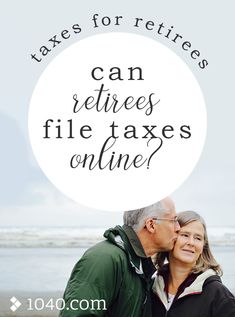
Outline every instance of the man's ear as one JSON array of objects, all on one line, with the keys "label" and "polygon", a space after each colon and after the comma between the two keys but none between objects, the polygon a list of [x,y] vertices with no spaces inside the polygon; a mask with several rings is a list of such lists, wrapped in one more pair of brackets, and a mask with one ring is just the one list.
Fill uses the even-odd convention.
[{"label": "man's ear", "polygon": [[146,230],[150,233],[154,233],[156,230],[156,224],[154,220],[150,218],[151,219],[147,219],[145,224]]}]

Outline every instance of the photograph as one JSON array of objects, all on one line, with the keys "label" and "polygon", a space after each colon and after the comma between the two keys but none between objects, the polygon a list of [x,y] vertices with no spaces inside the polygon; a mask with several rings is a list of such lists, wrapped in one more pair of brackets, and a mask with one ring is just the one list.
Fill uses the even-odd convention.
[{"label": "photograph", "polygon": [[230,0],[225,3],[212,1],[191,3],[185,0],[178,2],[152,0],[142,1],[54,1],[1,1],[0,22],[2,30],[0,116],[0,317],[75,317],[84,316],[141,317],[221,317],[235,317],[235,148],[233,144],[233,120],[235,116],[233,89],[235,63],[234,56],[235,45],[232,39],[235,24],[233,15],[235,4]]}]

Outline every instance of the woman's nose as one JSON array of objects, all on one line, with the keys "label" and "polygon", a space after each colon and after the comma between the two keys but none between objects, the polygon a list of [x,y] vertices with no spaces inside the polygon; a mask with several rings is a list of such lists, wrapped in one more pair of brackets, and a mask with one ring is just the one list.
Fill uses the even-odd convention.
[{"label": "woman's nose", "polygon": [[194,237],[193,236],[189,236],[188,239],[187,243],[191,245],[194,245]]}]

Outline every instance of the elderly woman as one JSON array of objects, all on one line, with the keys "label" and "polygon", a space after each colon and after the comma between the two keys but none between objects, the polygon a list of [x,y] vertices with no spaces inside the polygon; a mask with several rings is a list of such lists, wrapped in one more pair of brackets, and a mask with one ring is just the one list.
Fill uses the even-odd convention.
[{"label": "elderly woman", "polygon": [[157,262],[158,272],[153,287],[153,296],[152,300],[153,312],[153,316],[160,317],[234,317],[235,315],[235,298],[230,292],[222,283],[220,277],[222,273],[221,269],[212,255],[209,245],[205,222],[202,217],[195,212],[191,211],[187,211],[179,213],[178,220],[181,228],[173,250],[169,252],[162,252],[157,255]]}]

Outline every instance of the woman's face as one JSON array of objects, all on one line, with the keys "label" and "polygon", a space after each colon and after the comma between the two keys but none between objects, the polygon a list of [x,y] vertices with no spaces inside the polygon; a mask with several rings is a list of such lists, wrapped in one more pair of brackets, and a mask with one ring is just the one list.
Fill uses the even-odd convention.
[{"label": "woman's face", "polygon": [[181,228],[178,235],[173,251],[171,251],[170,257],[181,262],[185,264],[192,264],[193,267],[203,250],[204,242],[204,228],[202,224],[198,221],[192,221],[192,222],[182,227]]}]

